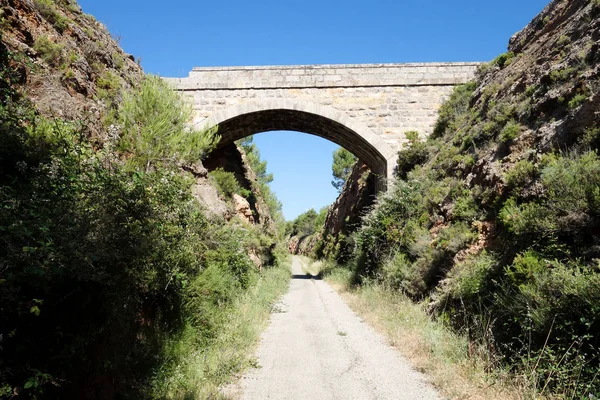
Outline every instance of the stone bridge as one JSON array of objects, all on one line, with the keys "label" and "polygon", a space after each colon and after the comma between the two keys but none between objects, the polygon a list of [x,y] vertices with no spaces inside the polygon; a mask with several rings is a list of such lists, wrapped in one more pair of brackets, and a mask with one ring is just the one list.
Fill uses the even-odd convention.
[{"label": "stone bridge", "polygon": [[187,78],[166,78],[177,90],[189,95],[194,104],[195,125],[200,128],[218,125],[222,146],[255,133],[278,130],[299,131],[319,136],[337,143],[354,154],[382,177],[391,177],[396,161],[396,153],[406,141],[405,131],[417,131],[422,138],[432,133],[440,104],[449,96],[454,86],[471,80],[479,63],[419,63],[405,64],[327,65],[203,68],[194,68]]}]

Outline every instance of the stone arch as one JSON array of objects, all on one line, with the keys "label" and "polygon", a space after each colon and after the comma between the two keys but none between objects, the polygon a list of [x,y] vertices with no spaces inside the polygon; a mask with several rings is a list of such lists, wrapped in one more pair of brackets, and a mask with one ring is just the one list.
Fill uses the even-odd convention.
[{"label": "stone arch", "polygon": [[385,187],[385,180],[391,178],[396,160],[396,153],[392,147],[375,134],[364,124],[351,118],[346,114],[334,108],[313,103],[284,99],[268,99],[258,101],[248,102],[218,111],[208,118],[195,123],[199,129],[218,125],[221,138],[220,147],[256,133],[280,130],[297,131],[322,137],[342,146],[354,154],[382,178],[379,188]]}]

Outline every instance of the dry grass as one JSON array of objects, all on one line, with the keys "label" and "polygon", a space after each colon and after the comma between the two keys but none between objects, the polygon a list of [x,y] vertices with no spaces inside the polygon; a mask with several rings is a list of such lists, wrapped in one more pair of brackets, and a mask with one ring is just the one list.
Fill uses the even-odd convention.
[{"label": "dry grass", "polygon": [[351,272],[341,269],[332,269],[326,275],[326,279],[344,299],[350,307],[368,323],[386,337],[391,345],[395,347],[412,365],[417,370],[426,374],[444,397],[452,399],[471,399],[476,400],[541,399],[528,389],[527,381],[519,382],[518,378],[505,371],[497,369],[490,369],[484,358],[473,354],[478,352],[469,347],[468,339],[451,331],[440,321],[433,320],[426,311],[424,304],[415,303],[402,294],[389,291],[376,284],[365,285],[359,288],[350,288],[347,283]]}]

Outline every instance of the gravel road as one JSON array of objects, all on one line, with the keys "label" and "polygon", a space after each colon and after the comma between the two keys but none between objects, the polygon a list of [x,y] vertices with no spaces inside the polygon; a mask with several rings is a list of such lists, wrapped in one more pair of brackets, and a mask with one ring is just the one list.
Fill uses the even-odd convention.
[{"label": "gravel road", "polygon": [[315,400],[338,399],[393,399],[397,400],[440,399],[439,395],[426,381],[425,377],[411,368],[405,360],[391,347],[387,344],[384,338],[363,322],[343,301],[333,288],[323,281],[311,278],[303,273],[301,259],[295,256],[292,263],[293,277],[289,292],[282,298],[278,312],[273,314],[270,325],[263,335],[257,356],[260,367],[249,372],[241,381],[242,399],[255,400],[272,399],[283,400],[290,399]]}]

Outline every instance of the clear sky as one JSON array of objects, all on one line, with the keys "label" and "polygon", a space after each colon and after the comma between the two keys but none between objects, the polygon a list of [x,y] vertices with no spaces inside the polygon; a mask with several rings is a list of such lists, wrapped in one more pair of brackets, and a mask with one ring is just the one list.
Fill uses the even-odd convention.
[{"label": "clear sky", "polygon": [[[127,52],[139,57],[146,72],[169,77],[184,77],[195,66],[283,65],[290,64],[398,63],[405,62],[460,61],[488,61],[505,51],[509,38],[542,10],[549,0],[506,0],[502,1],[468,0],[301,0],[257,0],[253,1],[231,0],[176,0],[168,2],[152,0],[78,0],[83,9],[105,24]],[[255,135],[255,141],[275,178],[272,187],[282,202],[285,218],[291,219],[310,208],[318,209],[334,201],[338,192],[331,186],[331,155],[337,146],[320,138],[299,133],[274,132]]]}]

